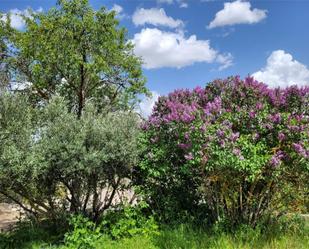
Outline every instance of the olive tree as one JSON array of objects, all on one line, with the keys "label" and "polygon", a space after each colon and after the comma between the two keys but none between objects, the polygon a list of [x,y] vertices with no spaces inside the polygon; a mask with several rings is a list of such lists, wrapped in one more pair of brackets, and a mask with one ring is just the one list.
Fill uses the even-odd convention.
[{"label": "olive tree", "polygon": [[133,166],[137,164],[138,156],[137,139],[139,133],[137,115],[127,111],[105,112],[98,113],[93,104],[86,104],[84,111],[80,117],[68,111],[66,101],[59,97],[52,98],[46,105],[39,108],[30,106],[26,97],[13,94],[1,94],[0,99],[1,104],[0,111],[0,136],[1,140],[0,153],[0,193],[17,203],[28,212],[36,216],[44,215],[54,218],[67,212],[74,213],[81,213],[95,220],[99,219],[105,210],[116,204],[115,197],[119,198],[120,192],[130,189],[130,182]]},{"label": "olive tree", "polygon": [[9,78],[10,78],[9,74],[9,70],[7,61],[8,55],[8,47],[6,41],[7,41],[8,31],[10,29],[8,23],[7,24],[4,20],[4,16],[0,11],[0,91],[2,91],[8,86],[9,82]]}]

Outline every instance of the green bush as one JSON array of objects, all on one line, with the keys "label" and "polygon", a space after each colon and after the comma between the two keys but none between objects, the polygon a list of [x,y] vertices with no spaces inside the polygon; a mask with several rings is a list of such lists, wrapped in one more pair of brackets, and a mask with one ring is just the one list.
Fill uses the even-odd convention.
[{"label": "green bush", "polygon": [[103,218],[101,225],[101,227],[104,233],[110,236],[114,239],[118,239],[131,237],[139,235],[147,236],[151,236],[157,234],[158,234],[158,226],[154,219],[154,217],[150,216],[145,216],[142,211],[145,207],[142,202],[139,206],[132,207],[126,206],[121,207],[117,210],[112,210],[108,211],[106,215]]},{"label": "green bush", "polygon": [[65,234],[65,238],[64,240],[65,246],[69,249],[95,249],[98,242],[102,237],[103,236],[100,232],[100,227],[88,219],[80,215],[76,216],[73,216],[70,221],[70,225],[72,226],[72,231],[69,232]]}]

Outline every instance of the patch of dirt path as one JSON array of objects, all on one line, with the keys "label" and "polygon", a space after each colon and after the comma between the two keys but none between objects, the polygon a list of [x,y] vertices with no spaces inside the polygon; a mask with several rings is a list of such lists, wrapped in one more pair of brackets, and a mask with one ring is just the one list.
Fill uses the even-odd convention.
[{"label": "patch of dirt path", "polygon": [[18,207],[14,205],[5,203],[0,203],[0,232],[6,231],[13,227],[14,225],[18,220],[20,216],[20,212]]}]

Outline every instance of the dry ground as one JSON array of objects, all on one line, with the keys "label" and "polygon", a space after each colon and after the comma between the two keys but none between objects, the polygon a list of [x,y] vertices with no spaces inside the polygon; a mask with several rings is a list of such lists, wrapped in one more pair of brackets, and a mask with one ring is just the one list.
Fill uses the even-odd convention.
[{"label": "dry ground", "polygon": [[20,213],[18,207],[15,206],[15,205],[4,203],[0,203],[0,232],[8,230],[11,227],[17,222],[19,217],[20,217]]}]

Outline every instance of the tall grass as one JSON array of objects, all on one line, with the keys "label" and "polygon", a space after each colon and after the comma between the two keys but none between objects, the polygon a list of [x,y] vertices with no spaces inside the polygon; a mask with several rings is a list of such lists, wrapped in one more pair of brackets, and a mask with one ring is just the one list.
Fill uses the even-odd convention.
[{"label": "tall grass", "polygon": [[[94,249],[295,249],[309,249],[309,222],[308,225],[300,230],[290,226],[285,229],[281,227],[270,227],[265,231],[259,228],[255,229],[243,226],[231,232],[216,231],[202,228],[197,228],[190,225],[180,225],[173,227],[165,227],[161,229],[159,234],[150,236],[142,235],[137,235],[130,238],[126,238],[118,240],[114,240],[103,234],[94,244]],[[24,249],[74,249],[76,248],[54,243],[55,238],[49,236],[43,231],[33,227],[32,230],[19,230],[19,233],[10,237],[11,244],[0,243],[0,248],[7,249],[13,248]],[[12,239],[20,240],[13,243]]]}]

